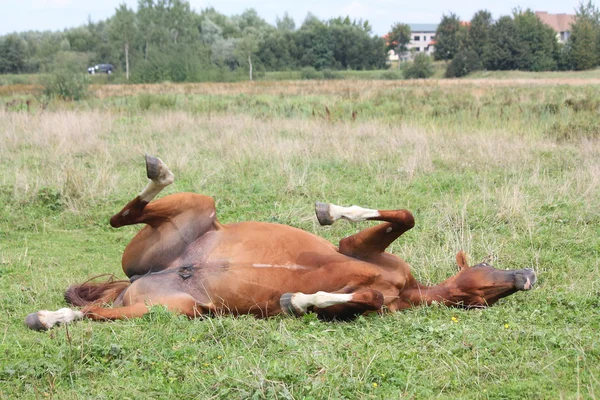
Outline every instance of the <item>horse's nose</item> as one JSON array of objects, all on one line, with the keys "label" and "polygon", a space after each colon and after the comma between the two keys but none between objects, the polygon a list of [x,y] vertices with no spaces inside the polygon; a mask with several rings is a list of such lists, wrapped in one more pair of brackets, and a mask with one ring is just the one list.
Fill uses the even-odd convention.
[{"label": "horse's nose", "polygon": [[515,273],[515,285],[518,290],[529,290],[533,287],[537,280],[536,274],[535,274],[534,270],[530,268],[519,270]]}]

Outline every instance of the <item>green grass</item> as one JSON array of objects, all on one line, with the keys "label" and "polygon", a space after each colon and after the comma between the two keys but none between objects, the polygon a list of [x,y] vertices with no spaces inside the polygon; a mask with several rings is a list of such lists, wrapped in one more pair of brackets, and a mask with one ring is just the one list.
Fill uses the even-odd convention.
[{"label": "green grass", "polygon": [[[600,142],[580,128],[593,122],[597,96],[591,87],[495,87],[479,92],[479,87],[424,88],[418,85],[354,96],[341,88],[328,94],[318,93],[319,82],[311,94],[281,95],[259,92],[246,95],[148,95],[54,105],[44,112],[0,111],[0,328],[0,398],[386,398],[596,398],[600,392],[600,241]],[[247,220],[279,222],[305,229],[334,242],[370,224],[351,225],[345,221],[328,228],[318,227],[311,207],[315,200],[377,208],[407,208],[414,212],[418,225],[389,248],[406,259],[420,281],[433,284],[455,274],[454,253],[464,248],[474,262],[489,258],[497,268],[535,268],[540,281],[534,291],[518,293],[483,311],[466,311],[437,306],[381,316],[367,316],[350,323],[321,323],[313,316],[259,320],[248,317],[187,320],[156,307],[142,319],[102,323],[83,321],[45,333],[32,332],[23,325],[24,316],[39,309],[58,309],[65,305],[62,295],[67,286],[104,272],[120,275],[120,255],[138,228],[109,229],[108,218],[141,190],[145,183],[142,153],[161,155],[178,179],[164,194],[188,190],[214,196],[220,220],[225,223]],[[548,133],[554,124],[571,127],[567,138]],[[312,115],[311,109],[329,106],[333,118]],[[352,123],[346,113],[361,103],[360,117]]]},{"label": "green grass", "polygon": [[540,72],[520,71],[478,71],[470,74],[465,78],[472,79],[519,79],[596,79],[600,78],[600,69],[592,69],[594,70],[580,71],[544,71]]}]

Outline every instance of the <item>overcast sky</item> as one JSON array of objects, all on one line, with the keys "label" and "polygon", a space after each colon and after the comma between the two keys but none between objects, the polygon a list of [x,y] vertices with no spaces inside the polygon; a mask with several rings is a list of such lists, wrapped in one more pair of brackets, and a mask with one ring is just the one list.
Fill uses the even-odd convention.
[{"label": "overcast sky", "polygon": [[[355,19],[367,19],[371,24],[375,33],[383,36],[394,22],[417,23],[439,23],[443,14],[454,12],[463,20],[469,20],[475,12],[481,9],[489,10],[495,19],[502,15],[510,14],[512,9],[519,6],[524,9],[529,8],[535,11],[547,11],[551,13],[573,13],[580,0],[510,0],[494,1],[459,0],[452,2],[445,0],[334,0],[255,0],[251,1],[237,0],[191,0],[190,5],[197,11],[207,7],[213,7],[218,11],[228,16],[239,14],[250,7],[256,9],[259,15],[273,25],[277,16],[281,16],[287,11],[299,27],[309,11],[321,19],[347,15]],[[136,0],[0,0],[0,34],[30,30],[60,30],[85,24],[89,17],[95,22],[112,16],[116,7],[124,2],[134,9],[138,5]]]}]

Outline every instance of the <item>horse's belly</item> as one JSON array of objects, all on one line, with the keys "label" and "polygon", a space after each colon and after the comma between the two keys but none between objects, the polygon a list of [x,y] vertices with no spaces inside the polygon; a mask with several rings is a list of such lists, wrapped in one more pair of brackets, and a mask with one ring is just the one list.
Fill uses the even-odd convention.
[{"label": "horse's belly", "polygon": [[313,269],[291,264],[282,265],[272,264],[255,264],[247,266],[232,266],[221,274],[210,276],[206,276],[201,288],[214,305],[225,312],[236,314],[252,314],[263,317],[280,313],[279,302],[282,295],[289,292],[298,292],[313,293],[320,291],[336,292],[344,288],[346,282],[327,279],[328,272],[323,269]]}]

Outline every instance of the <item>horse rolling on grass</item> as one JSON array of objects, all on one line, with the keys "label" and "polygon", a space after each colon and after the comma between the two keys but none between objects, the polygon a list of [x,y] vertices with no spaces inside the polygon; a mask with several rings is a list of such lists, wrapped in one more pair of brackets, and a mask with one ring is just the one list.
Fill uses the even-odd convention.
[{"label": "horse rolling on grass", "polygon": [[245,222],[223,225],[217,220],[214,200],[208,196],[190,193],[178,193],[154,200],[159,192],[174,181],[174,175],[158,157],[146,156],[146,168],[149,182],[140,194],[109,220],[114,228],[135,224],[145,224],[125,249],[122,259],[123,270],[130,280],[109,280],[101,283],[90,281],[69,287],[65,294],[66,300],[81,310],[65,308],[53,312],[44,310],[28,315],[24,321],[33,330],[48,330],[58,323],[69,323],[76,319],[111,320],[140,317],[147,313],[149,305],[163,305],[172,311],[194,317],[205,315],[250,314],[263,318],[281,314],[302,315],[311,311],[326,320],[347,320],[368,312],[395,311],[436,302],[452,307],[482,308],[518,291],[531,289],[537,280],[533,269],[499,270],[485,263],[469,266],[464,252],[458,252],[456,259],[460,269],[458,274],[435,286],[422,285],[413,277],[409,264],[399,257],[384,251],[392,242],[415,225],[413,216],[408,210],[378,210],[316,203],[316,215],[321,225],[330,225],[341,219],[357,222],[369,220],[384,222],[341,240],[338,247],[311,233],[285,225],[260,222]]}]

